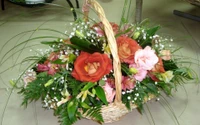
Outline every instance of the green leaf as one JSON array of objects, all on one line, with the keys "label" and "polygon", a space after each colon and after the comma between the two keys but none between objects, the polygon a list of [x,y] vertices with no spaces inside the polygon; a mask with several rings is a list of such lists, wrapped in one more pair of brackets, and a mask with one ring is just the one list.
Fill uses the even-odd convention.
[{"label": "green leaf", "polygon": [[40,73],[36,76],[41,78],[42,77],[46,77],[47,76],[47,72],[42,72]]},{"label": "green leaf", "polygon": [[58,44],[58,42],[56,41],[42,41],[41,44],[50,45]]},{"label": "green leaf", "polygon": [[87,109],[91,108],[89,105],[83,102],[80,103],[83,108]]},{"label": "green leaf", "polygon": [[69,62],[72,63],[75,61],[76,57],[76,55],[72,54],[70,54],[69,57]]},{"label": "green leaf", "polygon": [[101,48],[99,48],[93,44],[88,41],[89,40],[78,38],[80,37],[74,36],[70,39],[71,43],[75,46],[71,46],[74,47],[80,50],[90,53],[98,52],[102,53],[102,52]]},{"label": "green leaf", "polygon": [[121,68],[124,74],[125,73],[127,75],[132,75],[132,74],[129,69],[127,65],[123,63],[121,64]]},{"label": "green leaf", "polygon": [[82,90],[83,91],[85,91],[91,88],[97,84],[90,82],[88,82],[87,85],[86,84]]},{"label": "green leaf", "polygon": [[51,79],[46,83],[45,84],[44,86],[47,87],[51,85],[54,81],[55,80]]},{"label": "green leaf", "polygon": [[15,87],[16,85],[16,83],[12,80],[9,81],[9,82],[12,87]]},{"label": "green leaf", "polygon": [[94,89],[96,90],[96,94],[99,99],[103,101],[103,103],[107,105],[108,104],[105,93],[102,87],[98,86]]},{"label": "green leaf", "polygon": [[64,62],[60,59],[58,59],[56,60],[51,62],[51,63],[56,64],[66,64],[66,62]]},{"label": "green leaf", "polygon": [[75,99],[71,101],[70,101],[67,106],[67,110],[69,119],[73,121],[75,119],[73,118],[77,116],[75,116],[77,110],[78,104],[78,103]]},{"label": "green leaf", "polygon": [[144,26],[148,25],[150,21],[148,20],[150,19],[145,19],[138,25],[142,27],[143,26]]},{"label": "green leaf", "polygon": [[162,27],[160,26],[156,26],[152,28],[151,28],[146,31],[149,36],[151,36],[155,35],[155,33]]},{"label": "green leaf", "polygon": [[171,70],[178,69],[177,65],[176,64],[173,60],[163,60],[163,64],[166,71]]},{"label": "green leaf", "polygon": [[103,123],[101,122],[104,122],[101,112],[101,106],[95,106],[97,107],[92,107],[86,111],[86,116],[88,116],[95,120],[101,124]]},{"label": "green leaf", "polygon": [[144,40],[143,38],[139,38],[142,40],[142,43],[140,44],[143,48],[149,45],[150,47],[152,43],[151,44],[152,40],[151,38],[150,40],[150,36],[154,36],[156,33],[160,28],[160,26],[155,26],[155,27],[147,29],[146,31],[147,35],[147,39]]}]

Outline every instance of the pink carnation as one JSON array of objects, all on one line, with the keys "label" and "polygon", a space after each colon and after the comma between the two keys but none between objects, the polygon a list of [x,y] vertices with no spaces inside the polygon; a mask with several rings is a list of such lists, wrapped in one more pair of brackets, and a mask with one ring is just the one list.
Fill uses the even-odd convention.
[{"label": "pink carnation", "polygon": [[38,64],[37,67],[37,71],[39,72],[43,72],[48,71],[46,72],[50,75],[54,75],[57,71],[58,73],[60,66],[61,68],[61,65],[55,64],[50,63],[49,61],[45,61],[44,64]]},{"label": "pink carnation", "polygon": [[47,65],[43,64],[38,64],[37,67],[37,71],[40,72],[48,71],[49,69],[49,67]]},{"label": "pink carnation", "polygon": [[129,68],[135,68],[137,72],[132,76],[136,79],[136,80],[141,81],[145,78],[147,74],[147,70],[144,70],[144,69],[140,67],[135,64],[131,64],[130,66],[129,64]]},{"label": "pink carnation", "polygon": [[106,82],[106,83],[103,87],[103,88],[105,92],[106,98],[109,103],[113,102],[113,98],[114,99],[116,93],[114,89],[110,86],[108,82]]},{"label": "pink carnation", "polygon": [[122,90],[130,90],[134,88],[135,84],[135,80],[128,77],[126,77],[122,76]]},{"label": "pink carnation", "polygon": [[159,60],[156,54],[155,55],[155,51],[150,48],[152,47],[147,46],[143,49],[138,49],[140,50],[136,51],[134,59],[135,59],[135,61],[136,65],[144,69],[145,70],[151,70],[158,61]]}]

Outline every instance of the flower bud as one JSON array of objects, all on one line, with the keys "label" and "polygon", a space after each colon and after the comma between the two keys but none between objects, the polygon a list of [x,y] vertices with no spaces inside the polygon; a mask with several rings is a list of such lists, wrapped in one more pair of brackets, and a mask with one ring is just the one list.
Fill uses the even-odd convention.
[{"label": "flower bud", "polygon": [[133,39],[136,39],[140,36],[140,32],[135,32],[133,36]]},{"label": "flower bud", "polygon": [[133,74],[135,74],[139,71],[135,68],[129,68],[129,72]]}]

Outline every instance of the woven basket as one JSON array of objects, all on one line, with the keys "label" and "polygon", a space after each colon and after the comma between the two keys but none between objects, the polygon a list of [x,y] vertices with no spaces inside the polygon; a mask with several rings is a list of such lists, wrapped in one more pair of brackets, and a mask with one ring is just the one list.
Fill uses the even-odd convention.
[{"label": "woven basket", "polygon": [[[122,77],[121,70],[121,63],[118,54],[117,46],[113,31],[111,26],[109,22],[106,18],[103,8],[100,5],[96,0],[85,0],[85,6],[83,6],[85,11],[84,12],[84,17],[87,22],[88,18],[89,10],[88,8],[90,7],[93,8],[96,12],[100,20],[103,24],[104,26],[105,32],[108,42],[109,48],[110,46],[111,53],[113,57],[113,64],[114,74],[115,80],[116,94],[114,102],[107,105],[108,106],[104,105],[101,110],[104,121],[104,123],[109,123],[120,120],[120,118],[129,112],[130,112],[122,102],[121,99],[121,90],[122,92],[121,85],[121,75]],[[148,100],[147,97],[144,101],[144,103],[146,102],[154,97],[153,95],[149,95]],[[131,109],[133,109],[137,108],[137,105],[131,104]],[[84,118],[91,119],[90,117],[86,117]],[[84,117],[84,114],[83,115]]]}]

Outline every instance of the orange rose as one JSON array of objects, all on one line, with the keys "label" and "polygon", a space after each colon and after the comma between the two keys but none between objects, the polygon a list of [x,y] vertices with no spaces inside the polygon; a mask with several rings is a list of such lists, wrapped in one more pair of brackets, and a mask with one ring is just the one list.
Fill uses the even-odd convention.
[{"label": "orange rose", "polygon": [[160,80],[156,77],[156,73],[164,73],[165,71],[163,64],[162,57],[161,59],[160,57],[158,62],[151,71],[148,72],[148,74],[151,78],[151,79],[155,81],[159,81]]},{"label": "orange rose", "polygon": [[136,41],[126,36],[121,36],[117,38],[118,54],[121,62],[129,63],[130,64],[134,62],[134,57],[135,53],[138,49],[142,49],[141,48]]},{"label": "orange rose", "polygon": [[109,74],[112,68],[112,62],[110,58],[105,54],[101,54],[96,52],[95,53],[91,54],[85,52],[81,52],[81,53],[77,58],[74,64],[74,70],[72,72],[72,76],[76,79],[85,82],[95,82],[101,79],[104,75]]},{"label": "orange rose", "polygon": [[161,59],[160,57],[158,62],[151,71],[153,72],[160,73],[164,73],[165,71],[163,64],[162,57]]}]

